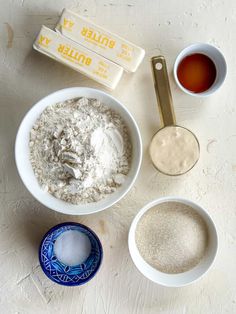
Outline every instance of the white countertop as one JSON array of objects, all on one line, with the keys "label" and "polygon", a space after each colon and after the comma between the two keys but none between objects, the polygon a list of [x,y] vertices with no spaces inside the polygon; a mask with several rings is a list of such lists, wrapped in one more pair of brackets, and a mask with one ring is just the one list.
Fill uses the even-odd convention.
[{"label": "white countertop", "polygon": [[[177,314],[181,313],[200,314],[236,313],[236,108],[236,56],[235,51],[236,5],[234,0],[200,0],[160,1],[142,0],[133,1],[63,0],[56,1],[48,0],[31,1],[27,0],[1,1],[0,20],[0,162],[1,175],[0,180],[0,313],[59,313],[117,314],[150,313]],[[41,205],[28,193],[18,176],[14,161],[13,147],[18,126],[24,115],[38,99],[58,89],[73,86],[87,86],[107,90],[98,84],[66,67],[32,50],[32,43],[42,24],[53,28],[63,7],[71,8],[101,25],[123,36],[144,48],[146,52],[145,60],[135,74],[125,74],[117,88],[112,94],[125,104],[134,116],[141,130],[144,147],[144,159],[139,177],[129,194],[120,202],[108,210],[91,216],[73,217],[55,213]],[[208,210],[215,222],[219,233],[219,253],[213,267],[206,276],[194,285],[177,289],[164,288],[149,281],[138,272],[130,258],[127,245],[128,230],[133,217],[144,204],[156,198],[168,195],[177,195],[197,202]],[[165,176],[155,171],[150,161],[147,150],[150,139],[160,125],[149,60],[151,56],[163,54],[167,60],[169,72],[171,72],[175,58],[181,49],[194,42],[208,42],[220,48],[227,60],[228,72],[226,82],[216,94],[208,98],[200,99],[185,95],[176,87],[171,73],[170,79],[177,120],[180,124],[189,128],[198,136],[201,146],[201,158],[195,168],[186,175],[174,178]],[[84,223],[96,231],[104,246],[104,258],[102,268],[94,279],[85,286],[73,288],[64,288],[48,280],[39,267],[37,251],[42,236],[52,226],[63,221],[75,221]]]}]

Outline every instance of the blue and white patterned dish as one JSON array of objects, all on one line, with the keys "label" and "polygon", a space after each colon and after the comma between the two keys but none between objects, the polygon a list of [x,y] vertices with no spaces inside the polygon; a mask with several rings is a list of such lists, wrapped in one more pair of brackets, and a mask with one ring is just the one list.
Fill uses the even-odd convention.
[{"label": "blue and white patterned dish", "polygon": [[[43,238],[39,248],[39,259],[42,269],[49,279],[59,284],[67,286],[76,286],[81,285],[87,282],[94,277],[100,267],[102,261],[103,255],[103,251],[101,243],[99,239],[95,233],[90,229],[86,226],[81,224],[72,222],[64,223],[55,226],[48,231]],[[54,244],[57,238],[64,232],[70,230],[75,230],[83,233],[88,236],[91,244],[91,252],[88,258],[81,264],[74,266],[68,266],[64,264],[58,260],[54,253]]]}]

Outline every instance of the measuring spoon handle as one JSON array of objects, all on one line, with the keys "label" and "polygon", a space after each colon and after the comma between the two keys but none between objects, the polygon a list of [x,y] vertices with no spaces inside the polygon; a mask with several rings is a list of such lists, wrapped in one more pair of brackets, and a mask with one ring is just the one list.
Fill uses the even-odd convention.
[{"label": "measuring spoon handle", "polygon": [[163,126],[175,125],[176,123],[175,116],[170,88],[166,64],[165,59],[163,56],[156,56],[151,58],[152,67],[154,79],[154,86],[158,103],[158,104],[160,115],[161,122]]}]

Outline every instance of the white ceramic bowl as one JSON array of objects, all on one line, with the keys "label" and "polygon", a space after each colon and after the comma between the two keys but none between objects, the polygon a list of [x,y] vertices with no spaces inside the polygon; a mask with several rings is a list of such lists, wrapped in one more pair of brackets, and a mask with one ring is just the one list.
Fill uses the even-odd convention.
[{"label": "white ceramic bowl", "polygon": [[[78,215],[89,214],[104,210],[117,202],[126,195],[134,183],[140,168],[142,157],[142,143],[140,133],[137,125],[134,119],[127,109],[118,100],[104,92],[95,89],[82,87],[75,87],[57,91],[45,97],[35,104],[28,112],[21,123],[17,134],[15,146],[15,158],[18,171],[21,178],[26,187],[33,196],[41,203],[49,208],[62,213],[74,215]],[[121,115],[129,130],[133,147],[131,167],[126,180],[119,189],[102,200],[98,202],[79,205],[76,205],[68,203],[56,198],[47,192],[43,191],[39,185],[33,171],[29,157],[29,137],[30,131],[35,122],[42,112],[46,107],[55,103],[82,96],[89,98],[94,98],[98,99],[112,109],[113,109]]]},{"label": "white ceramic bowl", "polygon": [[[194,282],[203,276],[207,272],[214,261],[216,256],[218,245],[218,240],[216,228],[213,221],[207,212],[201,207],[195,203],[188,200],[176,197],[166,197],[159,199],[155,200],[149,203],[141,209],[135,217],[131,225],[129,233],[128,242],[129,249],[131,257],[134,263],[140,272],[146,277],[152,281],[159,284],[163,286],[172,287],[178,287],[185,286]],[[209,242],[206,254],[199,264],[189,271],[177,274],[169,274],[161,272],[157,270],[151,266],[142,258],[136,245],[135,238],[135,233],[137,225],[140,219],[146,211],[158,204],[162,203],[164,202],[177,202],[182,203],[188,205],[194,209],[205,221],[208,228],[209,238]]]},{"label": "white ceramic bowl", "polygon": [[[227,69],[227,65],[224,57],[220,50],[214,46],[204,43],[197,43],[189,46],[182,50],[177,57],[175,61],[174,66],[173,72],[176,83],[182,91],[190,95],[197,97],[203,97],[211,95],[219,89],[223,83],[226,77]],[[216,78],[212,86],[207,90],[201,93],[194,93],[184,87],[179,81],[177,74],[177,70],[180,63],[185,57],[195,53],[199,53],[203,54],[207,56],[214,62],[216,69]]]}]

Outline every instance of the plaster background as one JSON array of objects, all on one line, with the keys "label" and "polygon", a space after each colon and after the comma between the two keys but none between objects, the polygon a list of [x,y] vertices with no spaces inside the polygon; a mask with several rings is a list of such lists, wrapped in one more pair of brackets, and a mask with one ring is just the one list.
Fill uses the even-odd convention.
[{"label": "plaster background", "polygon": [[[236,89],[235,53],[236,5],[234,0],[182,0],[176,1],[132,0],[80,0],[41,0],[37,1],[21,0],[0,1],[0,191],[0,314],[14,313],[27,314],[47,313],[132,314],[136,313],[187,314],[236,313],[236,156],[236,113],[235,109]],[[135,117],[141,131],[144,147],[144,156],[141,172],[131,192],[119,203],[106,211],[91,216],[73,217],[55,213],[39,204],[25,189],[18,176],[14,161],[14,142],[19,123],[31,106],[44,96],[58,89],[73,86],[87,86],[107,90],[98,84],[56,62],[32,50],[32,43],[42,24],[53,28],[63,7],[71,8],[101,25],[145,48],[146,52],[145,60],[135,74],[125,74],[116,90],[110,93],[124,103]],[[156,197],[175,195],[191,199],[208,209],[217,226],[219,234],[219,253],[215,263],[208,275],[194,285],[178,289],[163,288],[145,279],[134,266],[129,256],[127,244],[128,229],[134,216],[143,205]],[[146,152],[151,137],[159,127],[159,120],[149,61],[151,56],[161,54],[165,55],[171,73],[175,58],[181,49],[194,42],[208,42],[220,48],[225,56],[228,64],[228,75],[225,84],[215,95],[205,99],[193,98],[184,94],[176,87],[170,74],[171,85],[177,120],[182,125],[192,130],[197,136],[201,144],[201,159],[193,170],[182,177],[167,177],[155,171]],[[103,244],[105,254],[102,267],[98,275],[86,286],[74,288],[64,288],[49,281],[42,272],[39,266],[37,254],[38,245],[44,233],[55,224],[71,220],[85,223],[97,232]]]}]

